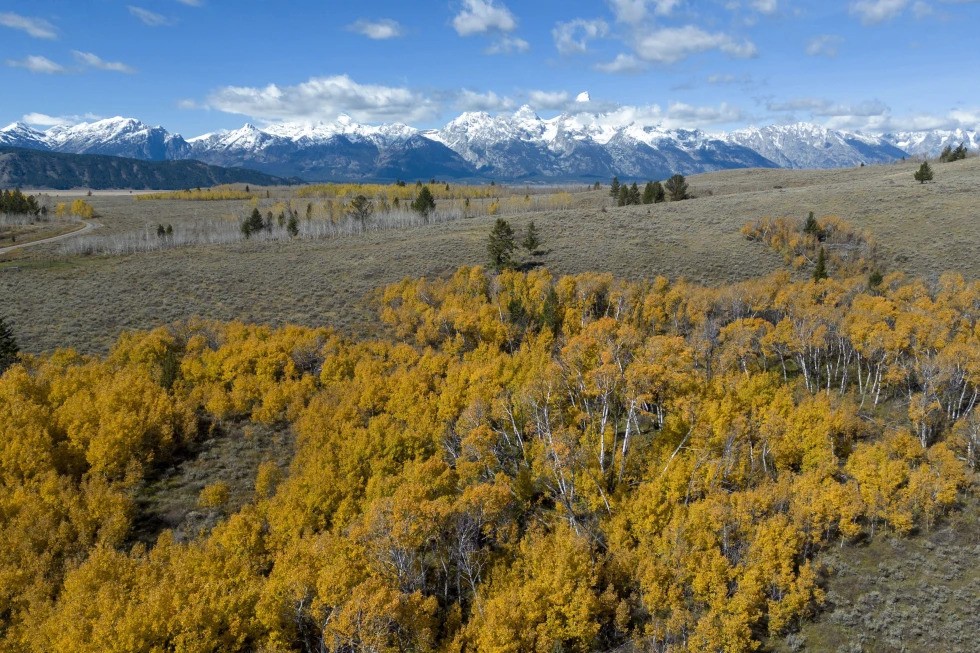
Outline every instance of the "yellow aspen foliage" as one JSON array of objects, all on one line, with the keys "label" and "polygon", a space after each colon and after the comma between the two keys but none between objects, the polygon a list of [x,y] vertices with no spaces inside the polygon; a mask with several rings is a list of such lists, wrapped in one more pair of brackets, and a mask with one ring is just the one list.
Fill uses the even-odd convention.
[{"label": "yellow aspen foliage", "polygon": [[548,534],[532,534],[521,543],[517,559],[507,567],[501,566],[495,571],[486,593],[477,598],[478,608],[468,630],[467,637],[475,651],[505,652],[532,651],[543,653],[559,649],[571,651],[589,651],[598,632],[600,613],[603,609],[596,591],[597,578],[591,561],[592,555],[587,542],[568,527],[563,526]]},{"label": "yellow aspen foliage", "polygon": [[[664,651],[751,651],[810,616],[823,599],[813,557],[822,549],[888,529],[902,534],[931,527],[956,505],[978,463],[980,364],[979,284],[950,274],[931,284],[890,275],[870,291],[863,277],[794,282],[787,272],[732,286],[706,288],[661,278],[633,283],[595,272],[557,278],[543,270],[492,275],[474,266],[437,279],[404,279],[376,293],[383,336],[369,341],[345,337],[330,329],[195,321],[121,336],[107,356],[83,356],[69,350],[23,357],[0,378],[0,648],[21,651],[352,651],[590,651],[637,644]],[[291,460],[246,461],[245,485],[206,479],[201,505],[217,507],[211,529],[147,530],[147,506],[168,496],[172,465],[197,462],[197,437],[236,438],[254,422],[295,442]],[[807,240],[772,222],[761,236],[795,249]],[[327,201],[341,207],[352,186],[322,190]],[[245,493],[252,474],[255,493],[236,511],[227,497]],[[847,228],[831,220],[819,227],[847,239]]]},{"label": "yellow aspen foliage", "polygon": [[210,509],[224,507],[229,502],[230,496],[230,487],[225,481],[218,481],[217,482],[209,484],[202,489],[198,498],[198,505],[203,508]]},{"label": "yellow aspen foliage", "polygon": [[81,199],[77,199],[72,202],[70,209],[71,214],[82,218],[89,219],[93,218],[95,215],[94,208],[87,202]]}]

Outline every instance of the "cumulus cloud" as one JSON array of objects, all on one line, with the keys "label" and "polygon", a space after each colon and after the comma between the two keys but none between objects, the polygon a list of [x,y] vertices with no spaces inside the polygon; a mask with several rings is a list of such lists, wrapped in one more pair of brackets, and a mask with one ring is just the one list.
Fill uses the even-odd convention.
[{"label": "cumulus cloud", "polygon": [[57,32],[53,25],[45,19],[33,17],[29,17],[14,13],[8,12],[0,13],[0,26],[4,26],[10,28],[22,31],[35,38],[48,39],[53,39],[57,38]]},{"label": "cumulus cloud", "polygon": [[713,126],[733,124],[746,120],[747,116],[743,110],[724,102],[716,106],[700,106],[677,102],[671,102],[666,109],[657,104],[641,106],[621,106],[608,110],[595,118],[600,125],[619,127],[631,124],[647,127],[659,126],[670,129],[681,128],[708,128]]},{"label": "cumulus cloud", "polygon": [[501,36],[494,41],[485,51],[486,54],[505,54],[522,53],[527,52],[530,48],[530,44],[525,40],[520,38],[507,36]]},{"label": "cumulus cloud", "polygon": [[375,40],[382,40],[394,38],[402,36],[404,31],[401,25],[396,21],[389,19],[384,19],[372,21],[362,19],[348,26],[348,30],[362,35]]},{"label": "cumulus cloud", "polygon": [[774,14],[778,9],[778,0],[753,0],[751,3],[751,7],[757,11],[764,14]]},{"label": "cumulus cloud", "polygon": [[850,8],[851,13],[859,17],[864,24],[874,24],[883,22],[894,18],[900,14],[909,5],[909,0],[858,0],[851,3]]},{"label": "cumulus cloud", "polygon": [[823,56],[832,58],[837,56],[839,51],[839,47],[843,41],[841,37],[833,35],[818,35],[809,40],[805,49],[807,55],[812,56]]},{"label": "cumulus cloud", "polygon": [[554,92],[536,90],[532,90],[528,95],[529,102],[534,108],[546,110],[555,109],[561,109],[567,106],[571,99],[570,94],[564,91]]},{"label": "cumulus cloud", "polygon": [[710,33],[691,25],[681,27],[660,29],[640,37],[635,45],[636,54],[643,60],[660,63],[673,63],[691,55],[712,50],[719,50],[734,57],[747,58],[755,56],[757,52],[755,45],[749,41],[738,42],[729,35],[722,33]]},{"label": "cumulus cloud", "polygon": [[609,33],[609,25],[601,19],[593,20],[576,19],[571,21],[557,23],[552,33],[557,50],[564,55],[583,53],[588,51],[588,41],[604,37]]},{"label": "cumulus cloud", "polygon": [[610,0],[609,3],[618,22],[629,23],[636,23],[645,19],[651,6],[655,15],[664,16],[670,15],[675,8],[681,4],[681,0]]},{"label": "cumulus cloud", "polygon": [[745,113],[740,109],[724,102],[717,106],[696,106],[679,102],[674,102],[669,105],[664,121],[665,126],[674,127],[694,126],[701,127],[738,122],[745,120]]},{"label": "cumulus cloud", "polygon": [[635,73],[644,70],[644,64],[633,55],[620,53],[611,62],[599,63],[593,67],[600,72],[613,73]]},{"label": "cumulus cloud", "polygon": [[59,74],[67,72],[65,67],[43,56],[37,55],[31,55],[19,60],[11,59],[5,60],[8,67],[21,68],[33,73],[44,74]]},{"label": "cumulus cloud", "polygon": [[467,89],[463,89],[456,98],[454,105],[458,110],[465,111],[484,111],[489,112],[513,109],[514,101],[507,97],[501,96],[492,91],[481,93],[475,92]]},{"label": "cumulus cloud", "polygon": [[165,16],[137,6],[129,5],[128,9],[130,13],[144,24],[151,27],[166,26],[172,25],[173,21]]},{"label": "cumulus cloud", "polygon": [[460,36],[468,36],[496,31],[507,32],[513,31],[517,25],[516,19],[509,9],[503,4],[497,4],[492,0],[464,0],[464,8],[454,17],[452,25]]},{"label": "cumulus cloud", "polygon": [[82,67],[93,68],[108,71],[130,74],[134,73],[135,69],[124,63],[107,61],[92,53],[73,50],[72,54]]},{"label": "cumulus cloud", "polygon": [[342,113],[350,114],[355,120],[370,123],[401,121],[425,121],[434,117],[438,110],[436,103],[419,92],[409,88],[357,83],[346,75],[317,77],[293,86],[280,86],[273,83],[261,88],[255,87],[227,86],[218,89],[209,95],[205,106],[225,112],[250,116],[262,121],[301,121],[332,120]]},{"label": "cumulus cloud", "polygon": [[82,115],[54,116],[42,113],[33,112],[23,115],[22,121],[31,125],[41,127],[68,126],[77,124],[82,122],[101,119],[101,116],[89,113]]}]

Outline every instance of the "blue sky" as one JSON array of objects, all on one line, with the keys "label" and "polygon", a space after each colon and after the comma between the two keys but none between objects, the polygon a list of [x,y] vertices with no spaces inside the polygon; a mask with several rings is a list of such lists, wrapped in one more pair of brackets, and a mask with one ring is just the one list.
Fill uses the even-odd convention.
[{"label": "blue sky", "polygon": [[[980,88],[975,78],[980,52],[976,45],[980,0],[859,0],[835,2],[792,0],[439,0],[338,2],[251,0],[4,0],[0,5],[0,82],[5,91],[0,107],[0,125],[23,119],[37,127],[118,115],[134,117],[188,136],[249,123],[333,120],[340,112],[366,123],[402,121],[417,127],[438,127],[464,110],[511,111],[527,102],[545,117],[570,108],[616,113],[650,123],[713,130],[805,120],[840,128],[880,131],[980,126]],[[573,102],[584,90],[592,97],[588,105]]]}]

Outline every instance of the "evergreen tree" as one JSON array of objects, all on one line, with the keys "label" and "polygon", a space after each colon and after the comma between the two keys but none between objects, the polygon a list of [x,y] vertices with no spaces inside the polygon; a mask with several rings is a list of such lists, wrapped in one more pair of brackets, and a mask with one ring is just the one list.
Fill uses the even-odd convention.
[{"label": "evergreen tree", "polygon": [[803,229],[804,233],[815,236],[818,240],[822,240],[823,233],[812,211],[810,211]]},{"label": "evergreen tree", "polygon": [[164,237],[166,232],[165,228],[162,224],[158,224],[156,231],[158,238],[162,238]]},{"label": "evergreen tree", "polygon": [[952,145],[946,145],[941,152],[939,159],[940,162],[947,162],[951,161],[952,153]]},{"label": "evergreen tree", "polygon": [[658,181],[653,181],[653,187],[654,203],[663,203],[666,199],[666,192],[662,184]]},{"label": "evergreen tree", "polygon": [[0,376],[7,369],[16,362],[19,351],[12,329],[8,326],[3,317],[0,317]]},{"label": "evergreen tree", "polygon": [[254,233],[261,231],[264,227],[262,216],[258,208],[254,208],[251,214],[241,223],[241,231],[247,240]]},{"label": "evergreen tree", "polygon": [[165,234],[168,238],[172,238],[173,234],[173,228],[171,224],[168,224],[165,230]]},{"label": "evergreen tree", "polygon": [[653,182],[648,182],[645,186],[642,197],[642,202],[644,205],[653,204],[655,200],[655,191],[654,187]]},{"label": "evergreen tree", "polygon": [[629,198],[629,188],[624,185],[620,185],[617,200],[617,206],[621,207],[627,205]]},{"label": "evergreen tree", "polygon": [[634,182],[629,188],[627,200],[627,204],[632,205],[639,205],[641,202],[641,194],[637,184]]},{"label": "evergreen tree", "polygon": [[416,198],[411,204],[411,209],[420,214],[423,218],[427,218],[430,213],[435,210],[436,205],[433,195],[427,186],[422,186]]},{"label": "evergreen tree", "polygon": [[506,220],[498,217],[490,234],[487,249],[490,261],[490,267],[497,272],[512,266],[512,256],[515,248],[514,231]]},{"label": "evergreen tree", "polygon": [[613,176],[610,187],[610,196],[614,198],[618,199],[620,192],[620,183],[617,176]]},{"label": "evergreen tree", "polygon": [[365,196],[359,194],[351,200],[347,213],[360,224],[362,228],[373,212],[373,203]]},{"label": "evergreen tree", "polygon": [[927,181],[932,181],[934,176],[932,170],[928,163],[929,162],[923,162],[918,171],[914,173],[914,179],[922,184],[923,184]]},{"label": "evergreen tree", "polygon": [[814,281],[819,281],[827,278],[828,276],[826,265],[826,257],[825,250],[822,246],[819,251],[818,257],[813,274]]},{"label": "evergreen tree", "polygon": [[688,198],[688,185],[683,175],[679,174],[675,174],[664,183],[665,190],[671,201],[680,201]]},{"label": "evergreen tree", "polygon": [[540,236],[533,221],[528,224],[521,246],[531,255],[535,255],[541,244]]},{"label": "evergreen tree", "polygon": [[299,233],[299,226],[298,219],[295,215],[291,215],[288,221],[287,226],[287,231],[290,236],[295,238]]}]

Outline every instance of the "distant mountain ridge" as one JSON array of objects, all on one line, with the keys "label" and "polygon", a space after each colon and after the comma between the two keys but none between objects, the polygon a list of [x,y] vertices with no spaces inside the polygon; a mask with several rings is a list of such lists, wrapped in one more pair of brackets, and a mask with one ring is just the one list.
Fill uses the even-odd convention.
[{"label": "distant mountain ridge", "polygon": [[109,189],[145,189],[172,190],[235,183],[243,183],[257,185],[281,185],[298,182],[298,179],[285,179],[248,169],[219,167],[192,160],[147,161],[139,159],[93,154],[74,154],[0,146],[0,188],[45,188],[56,189],[87,188],[96,190]]},{"label": "distant mountain ridge", "polygon": [[577,113],[542,119],[527,105],[511,114],[464,113],[439,130],[419,130],[403,124],[364,126],[343,115],[333,123],[281,123],[260,128],[248,123],[238,130],[216,132],[189,139],[131,118],[119,117],[39,131],[19,122],[0,129],[0,145],[63,153],[122,156],[148,161],[196,160],[225,167],[247,167],[272,175],[309,180],[406,180],[433,177],[458,180],[545,181],[602,180],[618,174],[622,178],[661,179],[675,173],[687,174],[747,167],[829,168],[891,162],[907,156],[936,156],[944,146],[964,143],[972,150],[980,150],[980,132],[967,130],[907,132],[879,135],[830,129],[807,123],[742,129],[714,135],[700,130],[669,129],[621,120],[610,114]]}]

